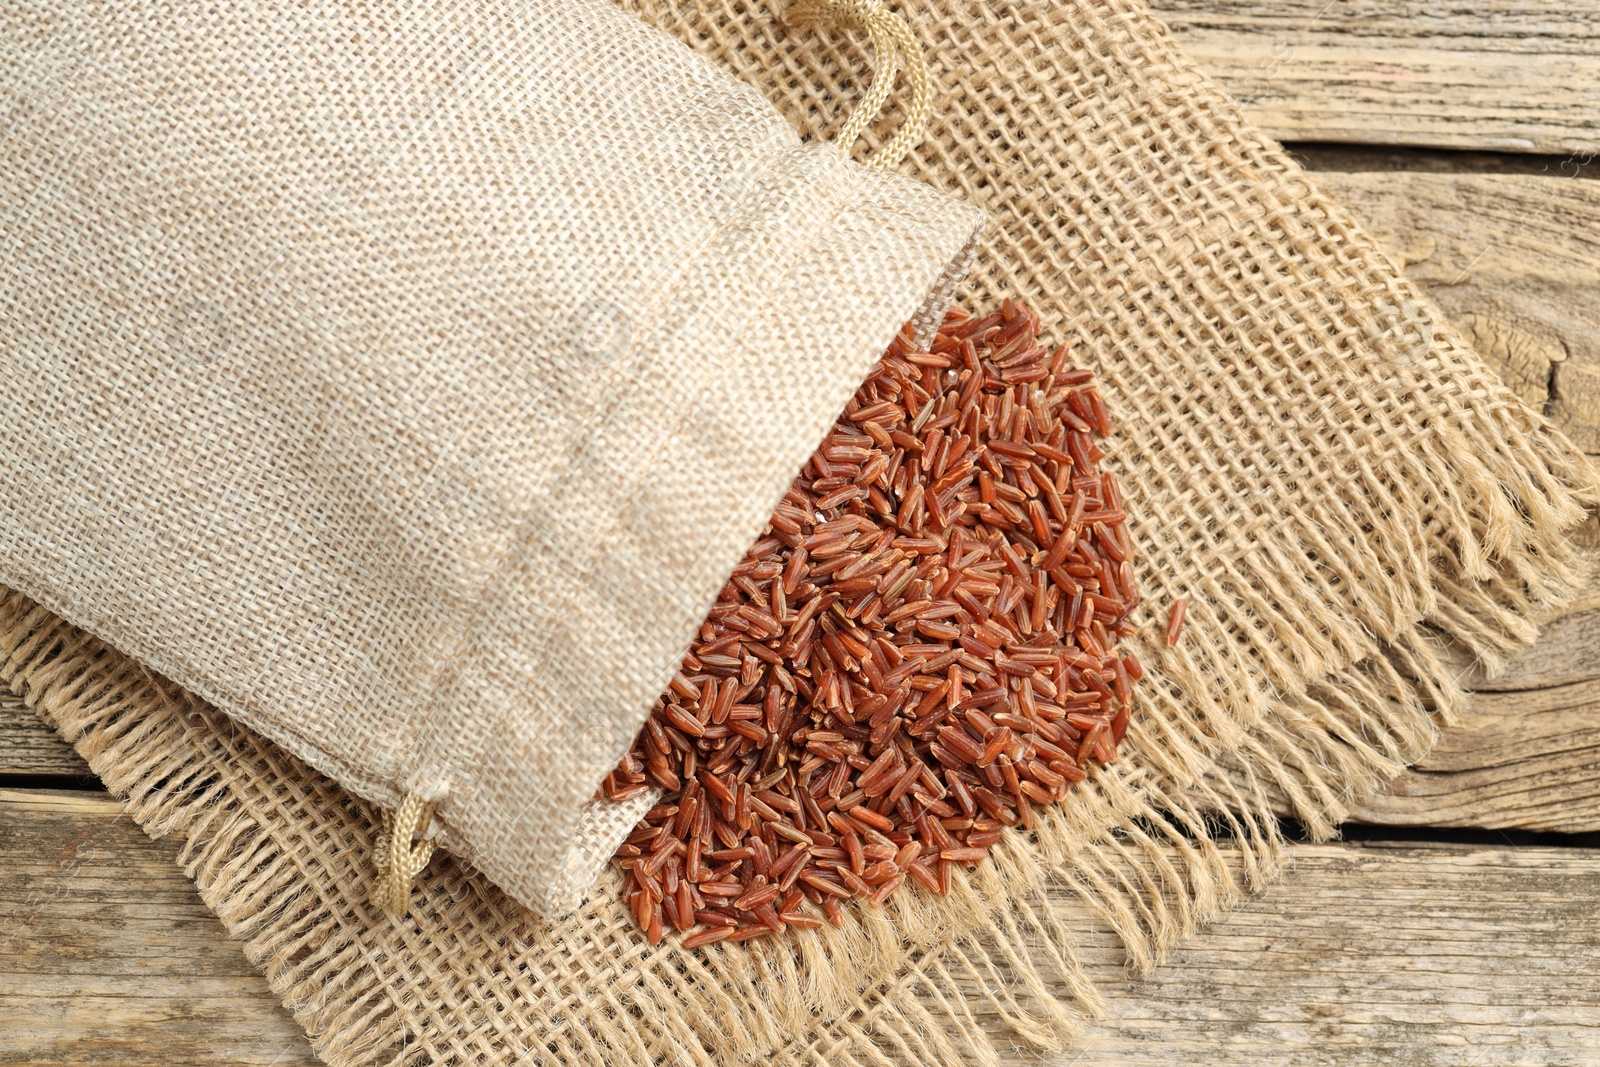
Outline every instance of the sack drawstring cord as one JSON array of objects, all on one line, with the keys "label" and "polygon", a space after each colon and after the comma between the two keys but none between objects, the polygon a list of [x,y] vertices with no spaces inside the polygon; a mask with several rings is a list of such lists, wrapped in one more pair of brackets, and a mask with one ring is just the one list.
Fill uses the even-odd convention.
[{"label": "sack drawstring cord", "polygon": [[874,55],[874,75],[865,95],[848,117],[834,142],[845,147],[852,145],[885,107],[898,74],[904,71],[911,94],[903,122],[892,139],[864,163],[871,168],[886,169],[895,167],[924,139],[931,113],[932,82],[925,58],[904,18],[890,10],[882,0],[793,0],[785,14],[785,22],[796,25],[809,23],[832,24],[848,29],[865,30],[871,37]]}]

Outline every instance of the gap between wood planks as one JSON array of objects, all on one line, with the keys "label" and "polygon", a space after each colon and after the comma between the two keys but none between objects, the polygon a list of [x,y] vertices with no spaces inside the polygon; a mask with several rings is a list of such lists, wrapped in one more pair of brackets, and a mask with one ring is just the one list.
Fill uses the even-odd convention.
[{"label": "gap between wood planks", "polygon": [[1437,174],[1475,174],[1600,180],[1600,153],[1588,162],[1582,162],[1587,153],[1535,153],[1411,147],[1304,140],[1285,142],[1284,146],[1299,163],[1311,172],[1362,173],[1403,172]]}]

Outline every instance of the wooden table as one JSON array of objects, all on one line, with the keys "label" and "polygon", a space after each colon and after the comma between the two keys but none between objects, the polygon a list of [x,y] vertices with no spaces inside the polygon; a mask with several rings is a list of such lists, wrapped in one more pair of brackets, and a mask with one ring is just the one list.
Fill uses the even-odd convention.
[{"label": "wooden table", "polygon": [[[1495,681],[1480,683],[1462,726],[1447,732],[1433,755],[1365,808],[1339,844],[1296,847],[1288,874],[1271,890],[1187,941],[1152,980],[1129,982],[1109,947],[1088,955],[1110,997],[1111,1010],[1068,1064],[1424,1065],[1600,1064],[1600,587]],[[1528,400],[1543,407],[1587,449],[1600,454],[1600,139],[1600,6],[1575,0],[1427,5],[1369,0],[1166,0],[1157,4],[1194,56],[1248,106],[1255,121],[1296,148],[1323,186],[1346,202]],[[0,1064],[257,1064],[290,1067],[317,1062],[297,1029],[175,866],[176,846],[147,839],[66,747],[13,704],[0,700]]]}]

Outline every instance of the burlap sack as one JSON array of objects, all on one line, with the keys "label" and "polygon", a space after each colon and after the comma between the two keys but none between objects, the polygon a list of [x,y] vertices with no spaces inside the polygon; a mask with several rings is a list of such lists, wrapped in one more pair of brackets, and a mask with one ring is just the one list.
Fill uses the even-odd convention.
[{"label": "burlap sack", "polygon": [[584,806],[638,731],[732,567],[890,337],[912,316],[930,335],[974,251],[980,214],[922,184],[856,164],[827,143],[804,144],[767,99],[670,38],[598,0],[543,0],[511,6],[302,4],[271,15],[252,5],[48,5],[4,14],[0,69],[7,138],[0,160],[0,302],[0,580],[254,728],[363,797],[402,812],[397,850],[435,837],[538,912],[568,909],[652,800]]},{"label": "burlap sack", "polygon": [[[478,875],[445,858],[426,870],[409,920],[394,923],[361,902],[371,810],[290,756],[14,594],[3,603],[4,675],[68,735],[148,830],[185,836],[187,870],[331,1063],[995,1064],[997,1042],[1058,1049],[1097,1001],[1072,953],[1114,935],[1144,967],[1197,922],[1270,874],[1279,849],[1276,809],[1325,831],[1351,801],[1418,756],[1460,698],[1439,649],[1451,641],[1490,662],[1534,636],[1537,612],[1567,599],[1584,571],[1562,534],[1594,497],[1594,474],[1565,441],[1503,388],[1442,319],[1431,319],[1431,339],[1396,328],[1429,303],[1277,147],[1246,126],[1137,0],[1036,0],[1004,6],[952,0],[907,9],[939,87],[932,136],[907,169],[986,208],[995,231],[966,292],[975,304],[1014,294],[1031,301],[1104,381],[1123,443],[1113,458],[1139,541],[1139,583],[1156,606],[1181,593],[1191,598],[1189,631],[1175,652],[1147,645],[1145,699],[1117,764],[1083,784],[1030,835],[1014,833],[944,901],[903,891],[882,911],[852,909],[846,929],[693,951],[644,944],[605,873],[585,907],[559,924],[536,921]],[[858,40],[778,26],[768,7],[731,0],[629,0],[628,6],[758,86],[805,132],[826,136],[864,84],[867,58]]]}]

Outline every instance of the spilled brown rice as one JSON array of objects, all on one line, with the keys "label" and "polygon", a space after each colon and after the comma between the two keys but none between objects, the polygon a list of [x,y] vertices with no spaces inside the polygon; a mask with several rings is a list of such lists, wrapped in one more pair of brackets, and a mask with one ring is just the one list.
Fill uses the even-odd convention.
[{"label": "spilled brown rice", "polygon": [[687,933],[685,947],[840,922],[846,899],[879,904],[910,879],[932,892],[947,893],[954,866],[981,862],[1008,826],[1032,827],[1034,807],[1061,799],[1091,761],[1110,762],[1127,728],[1140,664],[1114,650],[1138,601],[1130,559],[1133,550],[1114,477],[1098,471],[1096,438],[1112,428],[1089,371],[1070,368],[1064,347],[1048,353],[1037,341],[1038,316],[1011,301],[981,319],[953,310],[928,352],[914,351],[907,332],[897,338],[793,484],[724,590],[632,750],[601,788],[618,800],[656,786],[666,793],[617,852],[633,913],[654,944],[668,925]]}]

